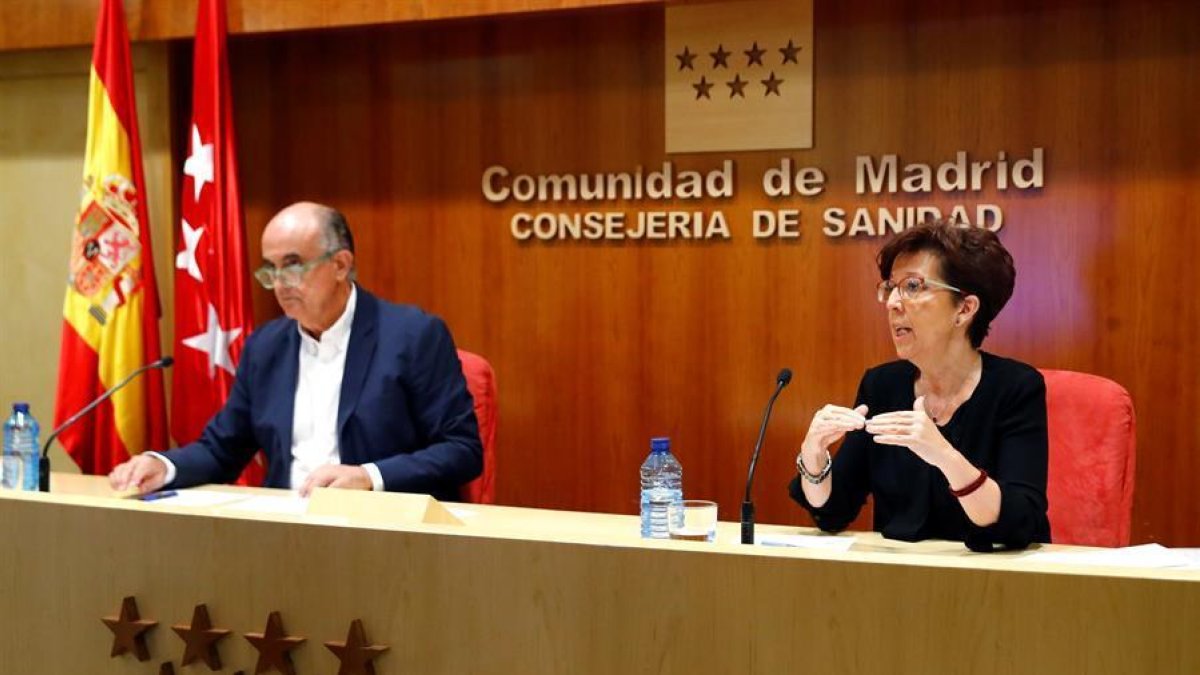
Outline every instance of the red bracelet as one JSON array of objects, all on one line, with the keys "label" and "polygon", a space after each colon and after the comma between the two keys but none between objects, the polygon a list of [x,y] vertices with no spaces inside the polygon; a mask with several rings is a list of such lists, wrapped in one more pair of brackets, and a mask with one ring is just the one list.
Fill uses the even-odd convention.
[{"label": "red bracelet", "polygon": [[985,483],[988,478],[986,471],[981,469],[978,477],[963,488],[956,490],[951,488],[951,492],[955,497],[960,498],[970,495],[981,487]]}]

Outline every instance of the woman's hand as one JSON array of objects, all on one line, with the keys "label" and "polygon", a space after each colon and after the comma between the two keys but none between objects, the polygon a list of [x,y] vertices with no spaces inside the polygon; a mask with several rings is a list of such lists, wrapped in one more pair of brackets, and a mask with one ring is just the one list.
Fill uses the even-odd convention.
[{"label": "woman's hand", "polygon": [[819,471],[823,460],[822,456],[826,450],[850,431],[865,428],[868,407],[864,404],[853,409],[832,405],[826,405],[815,413],[806,436],[801,447],[801,455],[808,460],[804,465],[810,469],[814,467]]},{"label": "woman's hand", "polygon": [[954,454],[954,449],[941,433],[937,425],[926,413],[924,406],[924,396],[916,398],[912,411],[898,411],[881,414],[867,421],[865,427],[866,431],[872,435],[876,443],[906,447],[923,460],[932,465],[940,467],[946,458]]}]

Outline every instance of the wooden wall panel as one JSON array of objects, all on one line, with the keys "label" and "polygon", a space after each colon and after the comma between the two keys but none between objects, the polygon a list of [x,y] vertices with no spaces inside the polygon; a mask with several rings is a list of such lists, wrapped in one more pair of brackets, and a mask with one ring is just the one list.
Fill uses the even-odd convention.
[{"label": "wooden wall panel", "polygon": [[[249,33],[354,26],[410,21],[435,20],[632,4],[661,4],[664,0],[375,0],[352,2],[341,0],[226,0],[230,33]],[[4,0],[0,5],[0,51],[90,44],[93,39],[100,0]],[[197,0],[123,0],[131,37],[135,41],[172,39],[194,35]]]},{"label": "wooden wall panel", "polygon": [[[1139,454],[1134,537],[1179,545],[1200,543],[1193,496],[1200,488],[1196,345],[1200,187],[1200,45],[1193,36],[1200,9],[1176,2],[877,2],[817,4],[815,146],[810,151],[738,153],[737,198],[722,205],[735,237],[729,242],[523,244],[510,237],[507,220],[519,207],[487,205],[478,188],[482,169],[497,162],[521,173],[628,170],[663,162],[663,10],[653,7],[325,32],[232,38],[231,48],[246,208],[253,240],[276,208],[301,197],[325,201],[344,209],[360,243],[361,281],[383,296],[424,306],[448,319],[461,346],[489,357],[501,386],[499,500],[508,504],[634,513],[637,469],[652,435],[669,434],[684,465],[688,495],[720,500],[723,519],[734,519],[759,416],[780,365],[792,366],[797,379],[780,400],[760,467],[756,494],[762,521],[803,522],[783,491],[810,415],[823,402],[849,402],[863,368],[892,357],[883,314],[873,300],[875,238],[829,239],[819,232],[823,208],[955,202],[955,197],[860,197],[853,194],[853,156],[896,152],[906,161],[942,162],[960,148],[982,156],[1046,147],[1046,188],[1034,194],[985,192],[973,201],[1000,203],[1005,212],[1004,239],[1018,265],[1017,291],[985,347],[1045,367],[1080,369],[1114,378],[1132,391],[1139,415]],[[829,190],[816,199],[767,200],[756,185],[762,172],[785,156],[827,171]],[[748,236],[752,208],[801,207],[805,220],[800,241],[759,243]],[[676,169],[713,168],[725,154],[675,156]],[[256,311],[263,320],[275,312],[269,295],[256,293]]]}]

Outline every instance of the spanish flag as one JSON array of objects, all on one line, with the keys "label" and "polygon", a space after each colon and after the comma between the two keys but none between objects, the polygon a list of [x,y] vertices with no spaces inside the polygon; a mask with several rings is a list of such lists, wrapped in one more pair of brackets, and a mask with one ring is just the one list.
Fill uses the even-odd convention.
[{"label": "spanish flag", "polygon": [[[55,418],[56,426],[137,368],[160,357],[158,322],[160,310],[153,268],[128,35],[121,0],[101,0],[90,77],[87,141],[81,201],[74,229],[66,294]],[[132,382],[58,438],[85,473],[105,474],[115,465],[146,449],[166,449],[167,430],[161,371],[154,369]]]}]

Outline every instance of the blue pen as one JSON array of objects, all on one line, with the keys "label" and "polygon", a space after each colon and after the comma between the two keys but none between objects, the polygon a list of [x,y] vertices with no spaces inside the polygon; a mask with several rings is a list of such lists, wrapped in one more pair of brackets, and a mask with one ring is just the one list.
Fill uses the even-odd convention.
[{"label": "blue pen", "polygon": [[168,491],[163,491],[148,493],[137,498],[142,501],[153,501],[177,496],[177,491],[173,490],[166,490]]}]

